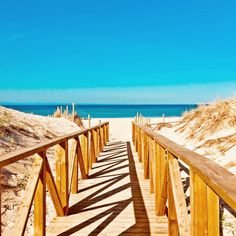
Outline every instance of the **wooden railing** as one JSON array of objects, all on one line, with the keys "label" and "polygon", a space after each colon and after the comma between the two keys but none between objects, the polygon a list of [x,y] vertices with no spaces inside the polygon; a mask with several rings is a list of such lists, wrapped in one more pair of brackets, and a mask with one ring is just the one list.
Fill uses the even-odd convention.
[{"label": "wooden railing", "polygon": [[[223,199],[233,211],[236,211],[236,176],[212,161],[179,145],[160,135],[143,125],[133,122],[132,125],[132,135],[134,144],[138,153],[139,160],[143,163],[144,171],[144,178],[150,179],[150,192],[155,194],[155,206],[156,214],[160,216],[168,214],[168,227],[169,235],[191,235],[195,236],[210,235],[215,236],[220,235],[220,214],[219,199]],[[183,180],[179,169],[184,170],[189,174],[185,180],[185,186],[183,186]],[[186,191],[190,186],[190,190],[187,195],[190,196],[190,209],[188,209]]]},{"label": "wooden railing", "polygon": [[[78,189],[78,180],[79,168],[80,170],[81,178],[86,179],[92,166],[103,149],[109,138],[109,123],[107,122],[91,128],[82,130],[74,133],[53,139],[47,142],[42,143],[33,147],[27,148],[17,152],[7,154],[1,157],[0,164],[0,168],[4,167],[30,156],[34,155],[34,161],[28,183],[26,187],[25,192],[15,223],[13,235],[24,235],[29,215],[33,203],[34,201],[34,235],[40,236],[45,235],[46,229],[45,221],[46,213],[46,187],[47,187],[54,205],[57,216],[66,216],[68,212],[70,194],[77,193]],[[47,156],[47,149],[56,146],[55,155],[55,180]]]}]

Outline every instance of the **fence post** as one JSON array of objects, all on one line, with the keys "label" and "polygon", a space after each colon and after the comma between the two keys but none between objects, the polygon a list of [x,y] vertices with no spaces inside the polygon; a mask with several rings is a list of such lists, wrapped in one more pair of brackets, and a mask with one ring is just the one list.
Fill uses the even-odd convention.
[{"label": "fence post", "polygon": [[66,141],[57,146],[56,153],[56,183],[58,191],[65,214],[66,216],[68,209],[68,196],[69,184],[68,180],[69,180],[68,160],[68,141]]},{"label": "fence post", "polygon": [[35,194],[34,201],[34,235],[37,236],[42,236],[46,235],[46,159],[45,161],[46,155],[46,151],[44,151],[38,154],[40,155],[36,158],[42,158],[43,164],[43,165],[39,178]]}]

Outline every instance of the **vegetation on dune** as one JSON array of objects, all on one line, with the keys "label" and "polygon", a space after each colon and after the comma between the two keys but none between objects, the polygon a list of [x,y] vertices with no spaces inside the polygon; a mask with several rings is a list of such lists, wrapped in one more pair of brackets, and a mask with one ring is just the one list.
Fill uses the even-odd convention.
[{"label": "vegetation on dune", "polygon": [[[185,133],[187,139],[193,140],[197,142],[204,142],[198,147],[215,147],[222,153],[224,153],[236,145],[236,98],[232,98],[234,99],[217,101],[216,102],[208,105],[201,105],[197,108],[187,112],[183,113],[183,118],[176,126],[176,131],[179,133]],[[231,133],[228,131],[231,130]]]}]

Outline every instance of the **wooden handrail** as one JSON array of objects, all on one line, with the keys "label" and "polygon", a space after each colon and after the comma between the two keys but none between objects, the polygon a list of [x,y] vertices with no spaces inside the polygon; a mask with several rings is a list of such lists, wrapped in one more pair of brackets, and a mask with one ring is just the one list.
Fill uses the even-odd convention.
[{"label": "wooden handrail", "polygon": [[[50,194],[57,216],[62,216],[67,215],[69,204],[69,198],[71,193],[77,193],[78,189],[78,167],[80,170],[81,176],[84,180],[89,175],[89,171],[92,167],[92,163],[96,162],[99,153],[103,150],[104,146],[109,140],[109,123],[105,122],[96,126],[56,138],[28,148],[25,148],[19,151],[9,153],[2,156],[0,162],[0,168],[4,167],[30,156],[35,155],[34,162],[32,169],[31,176],[27,184],[25,194],[23,198],[15,224],[13,235],[24,235],[28,218],[33,202],[34,200],[34,235],[45,235],[46,231],[46,220],[45,216],[46,208],[46,185]],[[56,175],[54,179],[46,153],[47,149],[53,147],[56,146],[55,155]],[[72,143],[68,143],[70,139]]]},{"label": "wooden handrail", "polygon": [[[189,167],[190,183],[190,196],[191,218],[191,235],[204,235],[208,232],[208,235],[219,235],[219,198],[223,199],[235,212],[236,210],[236,190],[235,186],[236,180],[236,176],[231,173],[216,163],[203,156],[181,146],[161,135],[153,131],[149,128],[136,122],[132,122],[132,127],[133,141],[139,156],[139,160],[143,162],[144,166],[144,177],[150,176],[150,191],[155,193],[156,214],[163,215],[167,207],[166,204],[168,201],[169,231],[170,235],[187,235],[190,228],[186,228],[188,221],[185,203],[183,191],[179,187],[181,182],[178,176],[180,176],[179,169],[176,160]],[[165,176],[165,161],[168,167],[167,182]],[[173,229],[179,229],[173,234]],[[171,206],[172,202],[178,205]],[[147,169],[145,162],[149,165]],[[148,146],[146,143],[148,139]]]}]

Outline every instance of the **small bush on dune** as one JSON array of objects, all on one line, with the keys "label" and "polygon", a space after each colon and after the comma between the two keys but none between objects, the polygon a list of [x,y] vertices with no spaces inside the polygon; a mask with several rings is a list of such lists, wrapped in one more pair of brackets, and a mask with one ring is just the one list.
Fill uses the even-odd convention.
[{"label": "small bush on dune", "polygon": [[180,133],[183,132],[187,132],[188,136],[187,138],[192,139],[196,139],[196,141],[201,141],[214,134],[222,130],[230,128],[236,126],[236,97],[235,99],[216,101],[215,103],[208,105],[201,105],[197,108],[183,114],[183,119],[178,123],[176,127],[176,131]]}]

